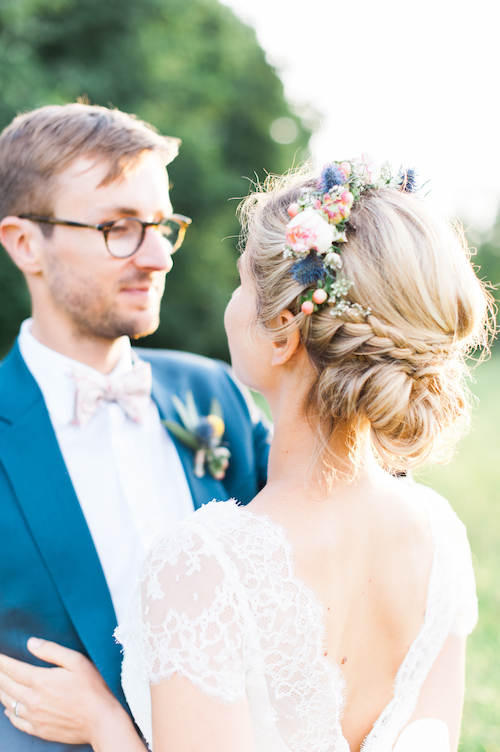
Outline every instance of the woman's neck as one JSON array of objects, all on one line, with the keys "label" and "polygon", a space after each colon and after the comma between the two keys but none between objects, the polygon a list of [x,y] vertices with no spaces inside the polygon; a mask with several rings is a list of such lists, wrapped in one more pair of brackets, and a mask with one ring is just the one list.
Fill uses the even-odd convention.
[{"label": "woman's neck", "polygon": [[327,450],[322,442],[321,427],[317,418],[308,418],[304,408],[310,383],[299,384],[296,382],[288,388],[281,388],[278,394],[268,396],[270,406],[274,421],[275,430],[270,452],[268,472],[268,487],[285,486],[296,490],[316,499],[325,498],[341,486],[345,487],[354,476],[359,477],[365,464],[370,465],[373,457],[367,452],[361,469],[356,469],[350,457],[346,431],[334,430],[328,441]]}]

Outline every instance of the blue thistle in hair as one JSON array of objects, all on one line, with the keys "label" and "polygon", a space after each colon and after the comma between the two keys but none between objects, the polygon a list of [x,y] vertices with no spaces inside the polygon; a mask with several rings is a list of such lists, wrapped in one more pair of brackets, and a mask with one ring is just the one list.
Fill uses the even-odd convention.
[{"label": "blue thistle in hair", "polygon": [[399,182],[399,187],[403,192],[410,193],[415,193],[418,189],[417,183],[418,177],[417,171],[413,168],[409,168],[407,169],[401,169],[398,176]]},{"label": "blue thistle in hair", "polygon": [[345,174],[335,163],[324,166],[317,184],[317,190],[323,193],[327,193],[335,186],[344,184],[346,180]]},{"label": "blue thistle in hair", "polygon": [[323,262],[314,250],[311,250],[308,256],[296,262],[291,268],[291,275],[296,282],[303,287],[307,287],[316,283],[320,280],[324,279],[326,275],[326,271]]}]

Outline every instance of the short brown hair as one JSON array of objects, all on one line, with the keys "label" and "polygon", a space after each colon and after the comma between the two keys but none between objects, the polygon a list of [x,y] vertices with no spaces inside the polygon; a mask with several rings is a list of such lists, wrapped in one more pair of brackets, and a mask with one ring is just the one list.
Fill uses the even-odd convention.
[{"label": "short brown hair", "polygon": [[105,185],[114,181],[137,162],[144,151],[158,152],[167,165],[178,154],[179,139],[160,135],[153,126],[119,110],[81,103],[71,103],[64,105],[49,105],[18,116],[4,130],[0,136],[0,219],[10,214],[31,213],[50,215],[57,175],[78,157],[84,156],[100,158],[109,162],[109,170],[101,184]]}]

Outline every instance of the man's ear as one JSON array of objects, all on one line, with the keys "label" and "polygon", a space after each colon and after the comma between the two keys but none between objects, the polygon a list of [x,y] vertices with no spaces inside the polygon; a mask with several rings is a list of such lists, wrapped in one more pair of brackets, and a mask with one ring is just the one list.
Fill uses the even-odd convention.
[{"label": "man's ear", "polygon": [[[297,328],[287,335],[283,335],[283,339],[273,342],[273,354],[271,362],[271,366],[282,365],[288,362],[297,351],[300,345],[300,334]],[[276,323],[278,327],[284,326],[294,318],[294,314],[288,310],[284,310],[278,315]]]},{"label": "man's ear", "polygon": [[40,260],[40,240],[39,233],[33,225],[33,223],[15,216],[6,216],[0,223],[0,241],[18,268],[26,274],[36,274],[40,272],[42,268]]}]

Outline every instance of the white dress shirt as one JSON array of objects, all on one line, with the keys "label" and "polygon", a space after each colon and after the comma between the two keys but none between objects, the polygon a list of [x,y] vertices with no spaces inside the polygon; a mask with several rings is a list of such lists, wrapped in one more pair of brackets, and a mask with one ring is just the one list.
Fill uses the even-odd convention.
[{"label": "white dress shirt", "polygon": [[[131,420],[117,403],[103,402],[96,413],[84,428],[73,424],[75,384],[71,374],[75,372],[97,374],[91,367],[69,358],[41,344],[31,333],[32,320],[28,319],[21,326],[19,345],[22,357],[41,389],[62,454],[96,548],[112,599],[118,623],[124,618],[136,583],[139,564],[156,536],[168,526],[187,517],[194,509],[192,498],[181,462],[172,440],[161,422],[157,406],[151,398],[144,421],[137,423]],[[123,337],[123,355],[111,375],[118,376],[132,369],[133,356],[128,338]]]}]

